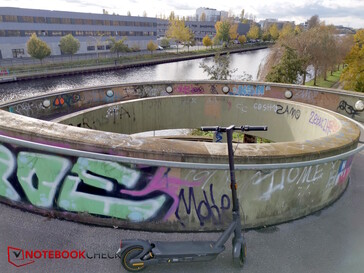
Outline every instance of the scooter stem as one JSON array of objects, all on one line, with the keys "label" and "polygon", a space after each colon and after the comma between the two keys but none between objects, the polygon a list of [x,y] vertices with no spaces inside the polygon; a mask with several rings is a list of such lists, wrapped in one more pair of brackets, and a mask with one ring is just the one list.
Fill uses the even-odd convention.
[{"label": "scooter stem", "polygon": [[234,212],[238,212],[239,210],[239,202],[237,196],[237,186],[235,176],[234,157],[234,153],[232,144],[233,140],[233,132],[235,127],[236,126],[232,125],[226,128],[227,139],[228,149],[229,164],[230,174],[231,185],[230,183],[232,194],[232,199],[233,207],[232,211]]}]

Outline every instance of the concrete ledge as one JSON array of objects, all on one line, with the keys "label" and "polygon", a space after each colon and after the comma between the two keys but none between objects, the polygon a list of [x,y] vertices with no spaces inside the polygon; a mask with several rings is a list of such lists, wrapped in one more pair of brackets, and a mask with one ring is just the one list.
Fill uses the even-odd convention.
[{"label": "concrete ledge", "polygon": [[[276,143],[257,145],[239,145],[236,151],[237,163],[281,163],[298,162],[328,157],[350,151],[357,147],[360,134],[358,127],[345,117],[318,107],[275,98],[261,98],[269,95],[277,97],[292,89],[294,99],[303,91],[294,86],[253,83],[210,82],[192,83],[166,82],[103,87],[51,95],[11,103],[2,106],[0,113],[0,134],[29,142],[22,144],[13,144],[5,138],[0,147],[0,195],[4,202],[32,211],[78,221],[138,229],[171,231],[218,230],[226,226],[231,216],[228,170],[186,168],[151,164],[132,164],[91,158],[59,152],[45,152],[28,143],[42,143],[50,146],[97,153],[176,162],[211,163],[226,164],[226,148],[224,144],[132,137],[125,134],[151,129],[182,128],[231,123],[268,125],[270,129],[264,137],[271,139]],[[346,188],[353,156],[317,165],[269,170],[237,170],[239,200],[246,216],[246,227],[256,227],[274,224],[299,218],[322,208],[335,201]],[[360,95],[305,89],[308,93],[319,92],[315,98],[322,96],[335,102],[344,96],[348,101],[361,99]],[[57,121],[67,124],[38,120],[31,117],[47,119],[58,116]],[[162,96],[162,98],[134,99],[149,96]],[[228,95],[215,95],[224,93],[225,86],[229,87]],[[79,109],[88,109],[80,112],[74,113]],[[355,117],[362,117],[359,112]]]}]

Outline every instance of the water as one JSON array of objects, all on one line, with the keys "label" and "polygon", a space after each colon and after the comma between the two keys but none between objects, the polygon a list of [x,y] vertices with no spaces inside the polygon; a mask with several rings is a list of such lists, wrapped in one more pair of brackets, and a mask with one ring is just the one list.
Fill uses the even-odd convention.
[{"label": "water", "polygon": [[[8,83],[0,84],[0,103],[10,100],[34,96],[46,93],[68,90],[79,88],[89,87],[113,84],[133,83],[146,81],[181,80],[206,80],[208,77],[199,66],[200,62],[204,60],[211,65],[214,59],[212,58],[198,59],[157,65],[140,68],[94,73],[82,75],[67,76],[47,79],[43,79],[12,83]],[[260,65],[268,54],[270,49],[261,50],[232,54],[230,56],[230,69],[238,68],[233,75],[233,79],[240,79],[240,76],[246,73],[252,76],[252,80],[256,80]]]}]

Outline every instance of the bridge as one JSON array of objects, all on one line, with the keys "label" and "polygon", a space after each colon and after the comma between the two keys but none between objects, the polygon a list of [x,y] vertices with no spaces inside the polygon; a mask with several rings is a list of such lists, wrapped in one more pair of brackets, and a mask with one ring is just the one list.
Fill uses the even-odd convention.
[{"label": "bridge", "polygon": [[269,131],[255,134],[273,142],[261,144],[236,144],[235,150],[239,198],[245,215],[243,224],[247,228],[257,228],[285,222],[311,214],[333,203],[346,189],[354,156],[363,148],[359,144],[364,95],[352,92],[339,92],[329,89],[267,83],[201,81],[197,82],[155,82],[98,87],[46,95],[24,100],[13,101],[1,106],[0,137],[1,170],[2,177],[0,191],[1,201],[16,207],[38,213],[81,222],[142,230],[165,231],[217,231],[223,229],[230,220],[231,201],[229,195],[229,186],[226,145],[222,143],[197,142],[156,137],[136,137],[131,134],[153,130],[197,128],[203,125],[221,125],[238,124],[268,125]]}]

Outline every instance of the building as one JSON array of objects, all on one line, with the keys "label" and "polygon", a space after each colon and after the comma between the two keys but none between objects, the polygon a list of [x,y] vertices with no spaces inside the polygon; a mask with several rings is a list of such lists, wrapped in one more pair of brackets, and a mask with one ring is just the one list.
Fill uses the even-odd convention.
[{"label": "building", "polygon": [[[205,21],[185,21],[185,26],[189,28],[194,34],[195,38],[195,40],[200,41],[207,35],[209,35],[212,39],[216,34],[215,26],[215,22]],[[169,20],[157,19],[157,36],[158,38],[165,37],[167,31],[169,27]]]},{"label": "building", "polygon": [[28,57],[26,46],[28,40],[32,33],[36,33],[38,37],[47,43],[50,47],[53,55],[61,55],[59,47],[60,37],[71,34],[80,41],[80,47],[78,54],[86,53],[107,52],[111,49],[107,40],[110,36],[120,40],[123,37],[127,37],[126,44],[129,46],[137,46],[141,49],[145,49],[148,42],[157,38],[157,19],[155,18],[101,14],[57,11],[17,8],[1,7],[0,12],[0,58],[13,58]]},{"label": "building", "polygon": [[265,31],[265,30],[269,30],[270,27],[274,24],[276,24],[278,29],[281,30],[285,24],[291,24],[293,28],[295,26],[295,22],[293,21],[279,21],[276,19],[266,19],[264,20],[258,22],[258,23],[261,27],[261,29]]},{"label": "building", "polygon": [[215,10],[217,9],[205,8],[201,7],[196,10],[196,17],[197,21],[202,21],[202,14],[205,14],[205,19],[204,21],[216,22],[220,20],[221,18],[221,16],[220,11]]}]

